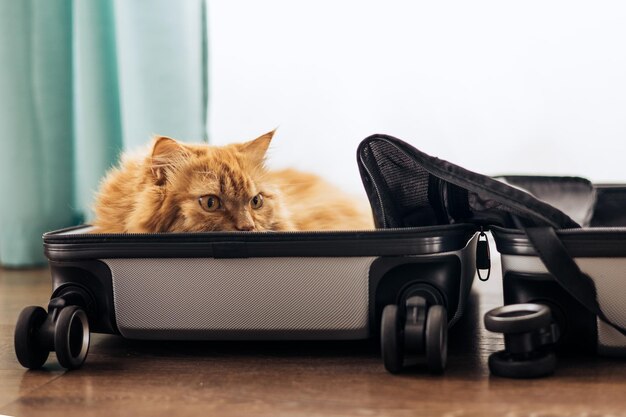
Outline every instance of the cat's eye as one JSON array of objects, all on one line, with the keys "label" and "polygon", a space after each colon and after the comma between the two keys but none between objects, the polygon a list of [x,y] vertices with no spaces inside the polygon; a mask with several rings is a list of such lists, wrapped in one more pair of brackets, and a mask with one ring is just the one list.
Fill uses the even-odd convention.
[{"label": "cat's eye", "polygon": [[260,194],[258,194],[252,198],[251,201],[251,207],[254,209],[258,209],[262,207],[263,205],[263,196]]},{"label": "cat's eye", "polygon": [[214,211],[220,208],[221,208],[221,203],[220,198],[214,195],[206,195],[201,197],[198,199],[200,206],[206,211],[210,211],[208,212]]}]

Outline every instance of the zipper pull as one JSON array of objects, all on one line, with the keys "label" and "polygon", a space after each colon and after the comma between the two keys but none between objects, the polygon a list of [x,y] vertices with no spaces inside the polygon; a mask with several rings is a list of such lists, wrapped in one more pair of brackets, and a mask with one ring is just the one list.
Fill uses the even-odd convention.
[{"label": "zipper pull", "polygon": [[[479,280],[483,282],[488,280],[490,276],[491,263],[490,256],[490,251],[488,239],[482,227],[481,228],[477,244],[476,255],[476,264],[477,272]],[[485,276],[480,272],[487,269],[486,276]]]}]

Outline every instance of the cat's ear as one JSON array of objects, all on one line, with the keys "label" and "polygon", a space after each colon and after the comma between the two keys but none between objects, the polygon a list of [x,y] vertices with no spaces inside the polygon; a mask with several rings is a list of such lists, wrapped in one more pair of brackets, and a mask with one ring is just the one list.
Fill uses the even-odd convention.
[{"label": "cat's ear", "polygon": [[153,144],[151,158],[151,170],[154,180],[157,185],[161,185],[165,184],[168,170],[178,161],[186,155],[186,152],[184,146],[175,140],[171,138],[163,136],[155,136],[153,139]]},{"label": "cat's ear", "polygon": [[247,155],[251,159],[255,161],[261,162],[265,157],[265,155],[270,145],[271,141],[276,129],[275,129],[251,141],[241,144],[241,151]]}]

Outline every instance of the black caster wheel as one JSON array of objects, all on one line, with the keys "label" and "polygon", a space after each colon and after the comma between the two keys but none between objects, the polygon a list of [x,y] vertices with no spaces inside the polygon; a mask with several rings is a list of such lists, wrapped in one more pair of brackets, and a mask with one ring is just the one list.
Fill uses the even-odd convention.
[{"label": "black caster wheel", "polygon": [[90,337],[88,319],[84,310],[77,306],[69,306],[61,309],[57,319],[54,331],[54,346],[59,364],[65,368],[70,369],[75,369],[80,367],[85,360],[89,349]]},{"label": "black caster wheel", "polygon": [[47,317],[47,313],[42,307],[34,306],[23,308],[17,320],[14,338],[14,347],[17,358],[20,364],[26,368],[31,369],[37,369],[42,367],[46,361],[49,355],[49,349],[42,345],[38,332],[44,323]]},{"label": "black caster wheel", "polygon": [[553,321],[550,308],[541,304],[528,303],[509,305],[491,310],[486,313],[484,320],[486,329],[490,331],[504,334],[505,350],[493,353],[489,358],[489,368],[491,373],[498,376],[510,378],[534,378],[548,376],[556,371],[556,356],[550,349],[557,341],[559,337],[559,328]]},{"label": "black caster wheel", "polygon": [[522,360],[517,358],[505,351],[500,351],[490,355],[488,362],[490,372],[495,375],[507,378],[525,379],[526,378],[536,378],[548,376],[554,373],[556,369],[556,355],[552,352],[547,352],[543,354],[527,358]]},{"label": "black caster wheel", "polygon": [[405,300],[406,308],[402,310],[395,304],[385,306],[383,311],[381,323],[381,348],[385,369],[391,373],[399,373],[402,369],[406,360],[408,366],[422,361],[425,355],[427,368],[433,373],[442,373],[446,367],[447,359],[447,337],[448,327],[447,312],[444,306],[436,304],[429,306],[427,300],[420,296],[411,296]]},{"label": "black caster wheel", "polygon": [[433,305],[428,310],[425,329],[425,346],[426,360],[428,368],[432,373],[440,374],[444,372],[447,362],[447,346],[448,322],[446,309],[441,305]]},{"label": "black caster wheel", "polygon": [[387,371],[394,374],[400,372],[402,368],[404,360],[404,343],[401,322],[397,305],[387,305],[383,310],[381,322],[381,350],[384,366]]}]

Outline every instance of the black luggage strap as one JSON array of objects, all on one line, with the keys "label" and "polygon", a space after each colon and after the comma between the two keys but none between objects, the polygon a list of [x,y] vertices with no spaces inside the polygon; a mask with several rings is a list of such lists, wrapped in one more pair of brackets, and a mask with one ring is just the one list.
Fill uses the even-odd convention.
[{"label": "black luggage strap", "polygon": [[592,279],[579,268],[552,227],[530,227],[525,229],[525,232],[538,254],[543,263],[556,280],[566,291],[591,312],[625,336],[626,336],[626,329],[612,322],[605,316],[598,303],[595,285]]}]

